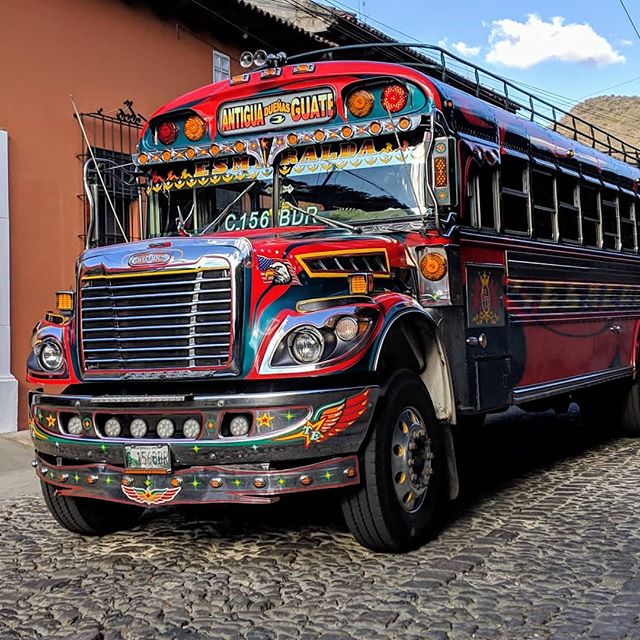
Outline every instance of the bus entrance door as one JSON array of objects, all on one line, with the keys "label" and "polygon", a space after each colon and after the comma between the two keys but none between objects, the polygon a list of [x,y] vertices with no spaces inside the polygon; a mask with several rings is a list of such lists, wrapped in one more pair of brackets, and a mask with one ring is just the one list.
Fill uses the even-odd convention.
[{"label": "bus entrance door", "polygon": [[500,265],[466,263],[466,322],[465,333],[468,375],[470,376],[470,389],[475,390],[475,408],[481,412],[508,406],[511,402],[512,381],[511,376],[511,357],[509,350],[508,330],[505,319],[504,296],[504,267]]}]

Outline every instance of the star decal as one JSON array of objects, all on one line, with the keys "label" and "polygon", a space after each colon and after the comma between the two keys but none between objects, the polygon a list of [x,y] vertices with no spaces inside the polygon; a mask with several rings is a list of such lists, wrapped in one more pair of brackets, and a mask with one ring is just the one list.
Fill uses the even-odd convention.
[{"label": "star decal", "polygon": [[144,483],[146,487],[149,487],[151,484],[151,482],[149,478],[147,478]]},{"label": "star decal", "polygon": [[74,476],[74,479],[76,483],[79,482],[80,478],[80,477],[77,472],[76,472]]},{"label": "star decal", "polygon": [[51,414],[50,415],[46,417],[47,425],[49,427],[53,427],[55,426],[57,421],[55,416]]},{"label": "star decal", "polygon": [[200,449],[197,444],[193,446],[193,450],[196,454],[198,453]]},{"label": "star decal", "polygon": [[282,478],[278,478],[277,483],[282,487],[286,484],[286,480],[285,479],[281,477]]},{"label": "star decal", "polygon": [[194,477],[193,481],[190,483],[194,488],[195,490],[200,484],[200,482]]},{"label": "star decal", "polygon": [[289,422],[296,416],[289,410],[284,416]]},{"label": "star decal", "polygon": [[237,477],[233,482],[233,483],[236,487],[240,487],[242,483]]},{"label": "star decal", "polygon": [[323,476],[328,482],[334,474],[331,473],[327,470],[323,475]]},{"label": "star decal", "polygon": [[258,427],[264,427],[271,428],[271,424],[275,417],[266,412],[263,412],[262,415],[258,416]]},{"label": "star decal", "polygon": [[107,447],[103,442],[100,446],[100,448],[102,452],[106,452],[107,451]]},{"label": "star decal", "polygon": [[107,476],[105,480],[105,483],[108,485],[110,485],[112,482],[111,476]]}]

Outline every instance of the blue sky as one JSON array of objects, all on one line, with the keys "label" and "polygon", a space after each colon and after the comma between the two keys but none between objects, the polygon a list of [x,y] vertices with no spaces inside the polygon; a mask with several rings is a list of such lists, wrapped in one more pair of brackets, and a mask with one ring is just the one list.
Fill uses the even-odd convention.
[{"label": "blue sky", "polygon": [[[405,37],[401,32],[420,42],[445,45],[449,49],[498,74],[558,96],[540,93],[540,97],[551,98],[563,106],[593,95],[611,94],[626,95],[640,95],[640,40],[634,31],[619,0],[444,0],[440,2],[424,0],[323,0],[327,4],[361,13],[363,19],[375,27],[398,39]],[[636,25],[640,30],[640,0],[623,0]]]}]

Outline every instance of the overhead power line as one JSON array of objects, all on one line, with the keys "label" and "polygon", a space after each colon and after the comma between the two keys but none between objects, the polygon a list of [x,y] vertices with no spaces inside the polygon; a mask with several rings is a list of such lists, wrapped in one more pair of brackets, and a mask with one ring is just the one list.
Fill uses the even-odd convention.
[{"label": "overhead power line", "polygon": [[624,0],[619,0],[620,3],[630,23],[639,39],[640,39],[640,33],[633,20],[624,2]]}]

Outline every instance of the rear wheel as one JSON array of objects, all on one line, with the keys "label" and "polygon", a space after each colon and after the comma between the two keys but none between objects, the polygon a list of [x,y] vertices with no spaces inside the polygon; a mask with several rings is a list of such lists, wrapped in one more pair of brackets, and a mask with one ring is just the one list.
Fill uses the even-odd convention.
[{"label": "rear wheel", "polygon": [[58,495],[56,487],[48,483],[41,481],[42,492],[46,503],[49,510],[58,523],[69,531],[83,535],[103,535],[117,531],[130,528],[137,523],[144,510],[144,508],[112,502],[87,498],[77,498]]},{"label": "rear wheel", "polygon": [[375,551],[407,551],[423,544],[433,533],[444,493],[446,468],[440,431],[429,395],[418,377],[410,373],[403,373],[392,381],[389,393],[380,402],[369,439],[362,456],[362,484],[343,498],[342,506],[345,519],[352,533],[361,544]]}]

